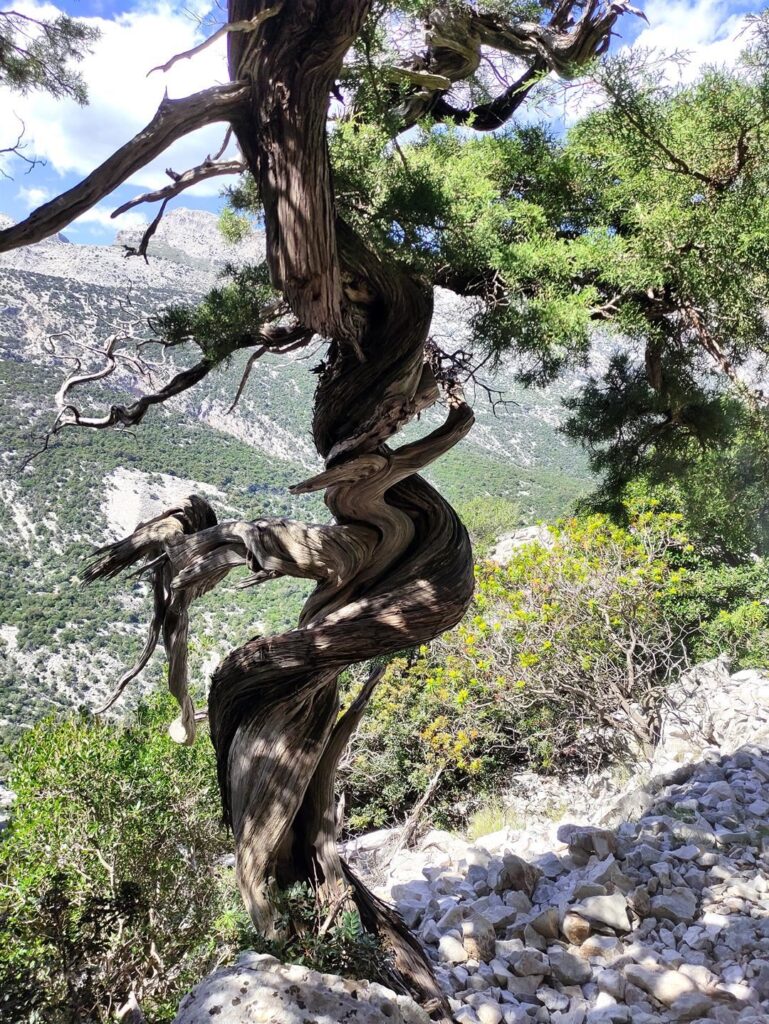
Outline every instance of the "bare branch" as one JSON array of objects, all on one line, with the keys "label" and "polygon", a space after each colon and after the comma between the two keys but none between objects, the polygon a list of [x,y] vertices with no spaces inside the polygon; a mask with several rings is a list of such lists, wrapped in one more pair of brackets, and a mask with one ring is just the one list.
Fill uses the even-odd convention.
[{"label": "bare branch", "polygon": [[[12,154],[23,161],[28,165],[26,173],[28,173],[35,167],[39,165],[45,165],[45,160],[39,158],[26,156],[23,151],[27,144],[23,140],[26,129],[24,121],[16,114],[14,114],[20,125],[20,129],[15,142],[12,145],[0,148],[0,156],[7,154]],[[11,180],[11,175],[7,174],[0,166],[0,176]]]},{"label": "bare branch", "polygon": [[284,346],[279,346],[275,343],[271,345],[265,344],[250,355],[246,364],[233,401],[226,411],[227,416],[235,409],[242,395],[254,364],[267,352],[279,349],[282,354],[296,350],[307,344],[313,334],[311,330],[298,328],[296,333],[300,336],[296,341],[288,342]]},{"label": "bare branch", "polygon": [[189,188],[212,177],[233,174],[239,174],[245,171],[246,166],[244,161],[235,159],[230,161],[216,162],[208,158],[200,164],[187,170],[175,177],[172,183],[160,189],[146,193],[131,200],[118,207],[110,216],[114,218],[141,204],[155,202],[163,200],[167,201]]},{"label": "bare branch", "polygon": [[99,201],[178,139],[203,126],[219,121],[229,121],[249,94],[250,86],[242,83],[228,83],[179,99],[164,98],[151,122],[131,140],[119,149],[80,183],[34,211],[24,220],[0,233],[0,252],[42,240],[56,233]]},{"label": "bare branch", "polygon": [[155,217],[145,230],[143,234],[138,248],[126,245],[124,254],[126,257],[135,256],[142,256],[147,264],[148,262],[147,251],[150,240],[154,235],[161,221],[171,197],[164,199]]},{"label": "bare branch", "polygon": [[[413,125],[424,115],[461,124],[471,123],[476,130],[486,131],[498,128],[509,119],[541,77],[552,70],[563,78],[571,78],[580,67],[607,50],[614,22],[625,12],[644,16],[624,0],[603,3],[599,0],[588,0],[576,22],[572,15],[581,8],[577,0],[567,0],[556,6],[548,24],[528,22],[504,23],[496,15],[479,13],[470,8],[436,9],[428,18],[426,33],[427,51],[414,56],[407,67],[386,68],[390,76],[413,82],[413,88],[400,107],[401,131]],[[529,61],[530,65],[520,78],[489,102],[465,109],[453,106],[445,97],[452,84],[466,81],[476,73],[481,62],[483,47]]]},{"label": "bare branch", "polygon": [[233,131],[231,124],[226,130],[223,140],[220,147],[213,157],[208,157],[209,160],[213,162],[220,160],[224,153],[232,137]]},{"label": "bare branch", "polygon": [[[65,405],[52,429],[53,434],[67,426],[82,426],[97,429],[106,429],[117,426],[133,426],[138,425],[152,406],[163,403],[189,389],[205,377],[217,363],[207,358],[204,358],[191,367],[177,373],[170,382],[156,392],[143,395],[130,405],[112,405],[107,413],[101,416],[82,416],[78,409],[71,405]],[[90,379],[97,379],[107,374],[100,373]]]},{"label": "bare branch", "polygon": [[181,52],[173,56],[165,64],[153,68],[148,72],[147,77],[156,71],[168,72],[178,61],[192,58],[213,44],[221,38],[232,32],[244,32],[249,33],[255,31],[262,23],[279,13],[283,2],[278,2],[275,6],[265,9],[250,19],[246,19],[225,24],[200,44],[186,51]]}]

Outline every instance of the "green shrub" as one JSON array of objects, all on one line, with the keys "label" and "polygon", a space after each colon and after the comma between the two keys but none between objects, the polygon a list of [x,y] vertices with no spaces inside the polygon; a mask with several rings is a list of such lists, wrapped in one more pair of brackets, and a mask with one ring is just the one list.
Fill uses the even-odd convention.
[{"label": "green shrub", "polygon": [[349,826],[354,830],[396,822],[431,785],[434,789],[433,818],[442,823],[456,822],[474,809],[471,793],[493,792],[509,770],[524,763],[548,770],[597,764],[652,745],[665,684],[684,662],[684,633],[670,613],[672,596],[680,591],[686,572],[674,567],[670,553],[685,546],[677,517],[643,512],[626,530],[600,515],[566,521],[551,529],[550,543],[530,543],[515,551],[509,565],[479,564],[474,603],[458,628],[412,654],[393,659],[372,700],[371,712],[363,722],[342,775],[350,809]]},{"label": "green shrub", "polygon": [[364,931],[360,916],[354,908],[330,907],[319,901],[308,885],[296,883],[277,895],[276,902],[278,913],[276,921],[277,938],[257,940],[255,944],[259,952],[267,952],[284,962],[303,965],[324,973],[334,973],[350,977],[392,984],[391,963],[378,938]]},{"label": "green shrub", "polygon": [[178,746],[167,737],[166,726],[178,711],[170,697],[162,694],[140,705],[130,722],[118,726],[81,715],[57,722],[49,717],[29,731],[14,753],[10,783],[17,795],[10,827],[0,842],[0,1020],[21,1024],[76,1024],[112,1021],[132,994],[152,1024],[171,1022],[183,994],[208,972],[246,948],[269,952],[285,961],[350,976],[388,979],[389,963],[377,939],[365,933],[356,911],[342,907],[322,929],[329,911],[307,887],[293,886],[278,896],[277,940],[256,934],[243,909],[231,869],[223,865],[233,841],[221,825],[213,750],[203,734],[193,747]]},{"label": "green shrub", "polygon": [[167,738],[165,726],[176,713],[165,696],[141,707],[131,723],[120,728],[81,716],[58,723],[48,718],[28,732],[17,751],[10,783],[17,795],[10,828],[0,844],[0,1017],[20,1023],[44,1021],[48,1024],[111,1020],[132,992],[153,1024],[171,1021],[181,996],[203,973],[241,946],[246,927],[230,872],[220,864],[232,844],[221,825],[212,751],[205,739],[191,748],[176,745]]},{"label": "green shrub", "polygon": [[725,654],[731,658],[733,667],[748,668],[769,668],[769,608],[761,601],[755,600],[740,604],[732,610],[722,610],[710,621],[703,625],[697,648],[700,658],[705,659]]}]

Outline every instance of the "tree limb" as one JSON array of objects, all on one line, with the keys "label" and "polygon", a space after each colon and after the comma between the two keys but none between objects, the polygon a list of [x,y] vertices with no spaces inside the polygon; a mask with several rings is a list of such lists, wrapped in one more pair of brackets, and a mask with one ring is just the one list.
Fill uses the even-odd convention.
[{"label": "tree limb", "polygon": [[230,174],[241,174],[245,169],[245,162],[235,159],[227,161],[215,162],[208,158],[200,164],[187,170],[175,177],[172,183],[154,191],[145,193],[121,205],[111,215],[112,219],[141,204],[150,203],[173,198],[189,188],[212,177]]},{"label": "tree limb", "polygon": [[192,58],[229,33],[234,32],[253,32],[265,21],[279,13],[282,6],[282,0],[273,6],[262,11],[252,18],[228,23],[223,25],[209,37],[200,44],[186,51],[181,52],[173,56],[163,65],[154,67],[147,73],[147,77],[156,71],[168,72],[172,66],[180,60]]},{"label": "tree limb", "polygon": [[0,233],[0,252],[36,242],[53,235],[90,208],[180,138],[201,127],[219,121],[229,121],[249,95],[250,87],[242,83],[228,83],[179,99],[164,98],[150,123],[76,186],[35,210],[24,220]]}]

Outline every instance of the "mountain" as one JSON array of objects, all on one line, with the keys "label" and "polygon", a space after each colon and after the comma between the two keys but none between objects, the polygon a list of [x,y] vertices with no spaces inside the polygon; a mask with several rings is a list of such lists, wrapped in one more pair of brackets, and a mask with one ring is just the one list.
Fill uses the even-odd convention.
[{"label": "mountain", "polygon": [[[76,579],[89,549],[121,535],[191,490],[205,493],[223,518],[273,515],[322,516],[325,510],[317,497],[292,498],[286,487],[319,469],[310,434],[310,412],[320,343],[299,356],[259,360],[236,410],[228,412],[249,354],[239,353],[195,389],[150,413],[138,429],[110,431],[66,430],[42,453],[26,464],[55,418],[54,395],[71,369],[103,366],[105,341],[116,331],[146,337],[146,316],[168,304],[193,302],[212,286],[225,264],[261,260],[265,240],[258,232],[234,246],[222,240],[214,214],[180,208],[166,215],[151,243],[149,261],[125,257],[125,247],[138,244],[138,233],[120,232],[112,247],[72,244],[62,235],[0,257],[0,555],[0,731],[11,732],[50,709],[97,701],[138,651],[147,608],[145,584],[116,581],[83,591]],[[427,474],[460,509],[475,497],[496,496],[518,503],[524,523],[561,514],[590,483],[583,455],[556,432],[562,395],[579,384],[577,376],[546,392],[524,391],[514,383],[512,366],[502,365],[493,375],[509,404],[492,407],[483,389],[473,396],[478,421],[470,436]],[[302,581],[282,580],[256,591],[221,590],[208,597],[195,612],[192,670],[202,680],[223,651],[259,630],[270,631],[292,623],[307,587]],[[90,412],[139,395],[134,364],[70,396]],[[439,293],[432,333],[441,344],[458,348],[466,337],[466,307],[449,293]],[[178,355],[144,345],[137,353],[155,386],[195,359],[194,352]],[[408,437],[432,428],[442,414],[432,410],[406,432]]]}]

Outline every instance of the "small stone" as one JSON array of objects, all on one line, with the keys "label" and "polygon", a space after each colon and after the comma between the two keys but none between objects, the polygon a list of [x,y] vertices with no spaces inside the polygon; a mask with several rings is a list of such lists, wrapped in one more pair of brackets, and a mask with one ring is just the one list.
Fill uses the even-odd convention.
[{"label": "small stone", "polygon": [[592,931],[590,923],[583,917],[575,912],[570,911],[565,914],[561,927],[562,932],[569,942],[575,945],[580,945],[591,935]]},{"label": "small stone", "polygon": [[547,947],[547,939],[528,922],[524,928],[522,933],[524,942],[527,947],[535,949],[544,952]]},{"label": "small stone", "polygon": [[499,1024],[503,1019],[503,1015],[498,1005],[490,1002],[486,1002],[474,1008],[480,1024]]},{"label": "small stone", "polygon": [[508,991],[512,993],[520,999],[528,996],[532,997],[543,980],[543,975],[537,975],[515,976],[510,978],[508,982]]},{"label": "small stone", "polygon": [[666,919],[678,923],[691,924],[695,919],[697,908],[697,901],[695,895],[688,889],[684,887],[674,887],[668,891],[651,899],[650,911],[653,916],[659,919]]},{"label": "small stone", "polygon": [[484,913],[484,916],[498,934],[502,934],[508,926],[514,923],[518,915],[518,910],[501,904],[498,906],[488,906]]},{"label": "small stone", "polygon": [[526,949],[511,960],[512,969],[517,976],[542,975],[549,973],[550,967],[550,962],[547,956],[535,950]]},{"label": "small stone", "polygon": [[463,945],[469,956],[474,959],[488,962],[494,958],[495,952],[496,935],[494,928],[486,918],[472,910],[462,923]]},{"label": "small stone", "polygon": [[627,908],[627,902],[625,896],[618,891],[610,895],[590,897],[573,906],[572,911],[588,921],[592,925],[594,930],[601,931],[608,929],[624,934],[631,931]]},{"label": "small stone", "polygon": [[601,861],[611,854],[615,854],[617,849],[617,840],[615,834],[609,830],[592,827],[577,827],[568,825],[559,827],[557,834],[559,841],[567,843],[570,855],[576,865],[586,865],[591,855],[596,855]]},{"label": "small stone", "polygon": [[599,957],[606,960],[612,960],[623,954],[624,948],[621,942],[614,936],[590,935],[582,945],[579,951],[580,955],[588,959],[594,957]]},{"label": "small stone", "polygon": [[707,994],[700,992],[688,992],[678,997],[670,1006],[672,1012],[676,1021],[685,1022],[708,1016],[714,1002]]},{"label": "small stone", "polygon": [[679,860],[684,861],[692,861],[700,857],[702,850],[697,846],[693,844],[686,844],[688,845],[680,846],[672,851],[674,857]]},{"label": "small stone", "polygon": [[561,1011],[569,1008],[569,998],[564,994],[544,985],[537,990],[536,995],[542,1004],[550,1011]]},{"label": "small stone", "polygon": [[439,955],[444,961],[454,964],[463,963],[469,959],[469,955],[463,944],[456,938],[450,935],[445,935],[440,938],[438,945]]},{"label": "small stone", "polygon": [[557,907],[551,907],[532,919],[530,923],[532,928],[545,938],[552,939],[558,938],[559,932],[559,913]]},{"label": "small stone", "polygon": [[683,995],[696,990],[694,983],[690,979],[676,971],[657,968],[646,967],[639,964],[628,964],[625,969],[626,979],[665,1005],[670,1006]]},{"label": "small stone", "polygon": [[593,882],[580,882],[574,889],[572,894],[573,900],[580,900],[592,896],[608,894],[605,886],[601,884]]},{"label": "small stone", "polygon": [[591,978],[591,970],[589,964],[558,946],[549,948],[548,955],[552,975],[560,982],[565,985],[582,985]]},{"label": "small stone", "polygon": [[606,993],[618,1002],[623,999],[625,991],[625,980],[623,975],[619,971],[608,969],[600,972],[597,979],[597,983],[599,992]]},{"label": "small stone", "polygon": [[464,916],[464,909],[458,905],[454,905],[437,920],[437,927],[442,934],[455,929],[460,929]]},{"label": "small stone", "polygon": [[487,880],[491,889],[497,892],[508,890],[523,891],[530,897],[542,873],[539,869],[514,854],[505,853],[501,861],[492,861],[488,871]]}]

